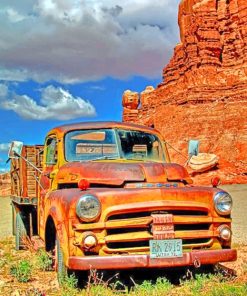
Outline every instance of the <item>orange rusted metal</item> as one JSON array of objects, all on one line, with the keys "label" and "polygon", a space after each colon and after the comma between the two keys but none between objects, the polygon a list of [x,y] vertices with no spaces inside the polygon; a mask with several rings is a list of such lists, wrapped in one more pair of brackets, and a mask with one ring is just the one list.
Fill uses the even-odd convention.
[{"label": "orange rusted metal", "polygon": [[223,262],[232,261],[236,260],[237,256],[236,250],[215,250],[211,251],[199,251],[187,253],[183,253],[183,257],[179,258],[164,258],[152,259],[147,255],[138,255],[106,256],[102,257],[96,256],[92,256],[91,258],[85,257],[70,257],[68,262],[71,269],[83,270],[96,269],[119,269],[142,268],[155,268],[174,267],[193,266],[199,261],[201,265],[206,264],[215,264],[219,262]]},{"label": "orange rusted metal", "polygon": [[171,214],[153,214],[151,215],[153,219],[152,228],[153,239],[158,240],[171,239],[175,238],[175,231],[173,221],[173,215]]},{"label": "orange rusted metal", "polygon": [[[45,243],[47,249],[53,244],[54,232],[59,240],[63,255],[64,263],[68,268],[85,270],[90,268],[103,269],[152,268],[169,267],[204,264],[214,264],[220,262],[236,260],[236,251],[231,249],[231,241],[222,241],[219,234],[221,224],[231,227],[231,219],[229,215],[219,215],[215,208],[214,196],[221,189],[196,186],[191,186],[192,181],[186,169],[180,165],[171,163],[166,146],[158,131],[150,128],[130,124],[111,122],[86,123],[61,126],[53,129],[47,135],[44,148],[43,172],[40,177],[40,188],[38,196],[38,234]],[[124,131],[143,132],[143,138],[148,134],[150,139],[156,139],[153,144],[155,150],[161,142],[165,159],[156,161],[147,158],[149,143],[144,144],[139,142],[133,146],[132,153],[139,157],[130,159],[121,154],[121,142],[127,139]],[[165,240],[168,239],[182,239],[182,257],[172,258],[150,258],[149,240]],[[76,151],[86,157],[93,151],[97,155],[91,160],[77,160],[69,162],[65,156],[66,150],[74,143],[67,143],[66,135],[72,131],[89,131],[81,136],[75,134],[72,139],[77,143],[85,143],[85,147],[81,145]],[[89,209],[94,210],[94,203],[85,201],[91,196],[99,203],[98,212],[93,219],[83,219],[78,215],[78,211]],[[117,140],[113,143],[107,143],[104,151],[102,141],[104,140],[103,129],[113,130]],[[94,236],[96,243],[89,247],[85,248],[84,239],[89,235]],[[90,186],[82,186],[82,191],[77,185],[81,179]],[[110,153],[115,153],[120,151],[117,157],[107,158]],[[85,199],[84,204],[77,206],[80,199]],[[100,150],[105,158],[97,157]],[[52,141],[54,145],[51,150],[49,146]],[[123,135],[121,140],[119,129]]]}]

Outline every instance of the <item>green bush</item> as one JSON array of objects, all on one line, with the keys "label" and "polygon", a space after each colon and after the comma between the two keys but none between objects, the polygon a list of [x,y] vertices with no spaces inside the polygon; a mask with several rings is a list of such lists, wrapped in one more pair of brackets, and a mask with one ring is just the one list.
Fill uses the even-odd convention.
[{"label": "green bush", "polygon": [[28,282],[31,278],[32,270],[32,266],[29,261],[25,260],[21,260],[20,262],[15,265],[12,266],[10,270],[11,275],[12,275],[20,282]]},{"label": "green bush", "polygon": [[45,250],[41,249],[38,251],[37,260],[37,264],[39,269],[43,271],[51,271],[53,268],[53,261],[51,257]]},{"label": "green bush", "polygon": [[143,281],[143,283],[139,285],[135,285],[133,292],[136,295],[145,296],[143,295],[151,296],[166,295],[164,294],[169,295],[173,288],[173,285],[165,278],[158,278],[156,282],[156,284],[154,284],[150,281]]},{"label": "green bush", "polygon": [[243,296],[247,295],[247,285],[241,286],[234,286],[227,283],[222,283],[221,285],[214,287],[213,287],[210,295],[215,296]]},{"label": "green bush", "polygon": [[62,296],[73,296],[77,295],[78,291],[77,287],[78,283],[78,281],[75,275],[73,274],[69,275],[65,274],[63,275],[62,275],[60,279],[60,283],[62,291]]}]

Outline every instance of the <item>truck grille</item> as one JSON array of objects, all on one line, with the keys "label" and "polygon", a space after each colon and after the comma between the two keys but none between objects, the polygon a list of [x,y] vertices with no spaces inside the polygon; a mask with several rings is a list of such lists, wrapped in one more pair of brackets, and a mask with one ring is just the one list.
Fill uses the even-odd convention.
[{"label": "truck grille", "polygon": [[[183,225],[179,224],[174,225],[175,231],[192,231],[205,230],[209,230],[211,224],[207,224],[209,223],[205,224],[181,224]],[[122,228],[108,229],[107,232],[108,235],[130,233],[138,232],[143,231],[147,231],[151,232],[151,226],[147,227],[139,228]]]},{"label": "truck grille", "polygon": [[[108,217],[108,220],[127,219],[143,217],[150,217],[152,213],[156,212],[157,211],[147,211],[143,212],[137,212],[121,214],[116,214]],[[186,216],[190,216],[188,215],[195,216],[207,216],[208,214],[208,212],[207,211],[189,210],[170,210],[168,211],[159,211],[157,212],[163,213],[168,213],[173,215]]]},{"label": "truck grille", "polygon": [[[125,252],[132,253],[140,251],[141,252],[149,252],[149,240],[153,239],[152,228],[152,223],[153,219],[151,215],[157,212],[150,210],[151,211],[139,212],[135,212],[116,214],[109,215],[106,222],[106,233],[105,242],[106,244],[104,250],[109,253],[118,253]],[[173,219],[175,238],[181,238],[183,243],[183,248],[194,249],[206,248],[211,246],[213,237],[213,228],[212,219],[208,214],[208,210],[184,210],[180,210],[157,211],[158,213],[173,214]]]}]

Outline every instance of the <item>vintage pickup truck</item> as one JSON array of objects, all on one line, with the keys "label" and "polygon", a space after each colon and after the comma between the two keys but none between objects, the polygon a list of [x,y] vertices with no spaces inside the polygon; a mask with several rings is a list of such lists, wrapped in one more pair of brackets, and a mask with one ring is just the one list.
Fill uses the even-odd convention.
[{"label": "vintage pickup truck", "polygon": [[36,235],[42,240],[47,251],[55,253],[55,264],[59,275],[68,270],[117,269],[183,267],[187,266],[214,265],[219,262],[236,260],[236,250],[231,248],[231,220],[232,198],[228,193],[215,187],[193,186],[191,178],[186,169],[178,164],[171,163],[165,142],[159,132],[155,129],[137,125],[114,122],[90,122],[59,126],[51,130],[47,135],[44,146],[25,146],[20,142],[13,142],[9,155],[11,159],[12,197],[13,211],[13,231],[16,236],[16,249],[22,248],[27,240]]}]

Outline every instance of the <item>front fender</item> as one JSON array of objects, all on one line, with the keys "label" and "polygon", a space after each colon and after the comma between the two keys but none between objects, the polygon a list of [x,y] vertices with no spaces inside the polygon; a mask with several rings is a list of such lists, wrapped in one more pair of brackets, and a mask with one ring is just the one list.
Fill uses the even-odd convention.
[{"label": "front fender", "polygon": [[74,232],[72,226],[72,221],[78,221],[78,217],[76,215],[76,204],[78,199],[82,196],[83,192],[79,189],[72,188],[74,189],[64,189],[53,191],[48,194],[46,198],[45,205],[46,229],[50,216],[53,221],[56,229],[56,233],[60,243],[64,257],[65,261],[64,262],[67,266],[68,258],[75,252],[76,248],[73,244]]},{"label": "front fender", "polygon": [[69,248],[69,237],[66,225],[66,221],[60,218],[62,218],[61,212],[60,214],[56,207],[52,207],[49,211],[47,216],[45,230],[45,234],[49,235],[50,220],[51,218],[53,222],[55,227],[55,235],[54,240],[58,239],[63,253],[63,257],[65,261],[65,265],[67,265],[68,259],[70,255]]}]

